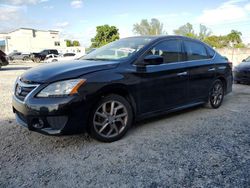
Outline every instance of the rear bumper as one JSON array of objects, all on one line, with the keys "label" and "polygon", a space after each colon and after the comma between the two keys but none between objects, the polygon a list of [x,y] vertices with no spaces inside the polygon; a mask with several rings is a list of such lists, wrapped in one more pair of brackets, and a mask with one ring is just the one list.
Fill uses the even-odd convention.
[{"label": "rear bumper", "polygon": [[226,93],[224,94],[230,94],[228,93],[232,92],[233,78],[232,73],[231,75],[227,77],[227,81],[226,82],[227,84],[226,89]]},{"label": "rear bumper", "polygon": [[31,99],[24,102],[21,101],[14,96],[12,99],[13,111],[15,114],[17,123],[22,126],[27,128],[30,130],[49,135],[53,135],[70,134],[82,132],[85,130],[87,122],[86,109],[83,101],[78,97],[73,96],[68,98],[48,99]]}]

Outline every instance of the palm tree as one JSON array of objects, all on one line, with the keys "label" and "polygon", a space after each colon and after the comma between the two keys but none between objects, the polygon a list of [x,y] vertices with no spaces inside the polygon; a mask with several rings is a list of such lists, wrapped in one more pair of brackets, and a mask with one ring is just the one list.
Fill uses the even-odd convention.
[{"label": "palm tree", "polygon": [[227,35],[227,37],[230,43],[231,42],[233,44],[233,48],[236,44],[238,44],[242,42],[241,35],[242,37],[242,33],[238,31],[234,30],[232,30],[230,34]]}]

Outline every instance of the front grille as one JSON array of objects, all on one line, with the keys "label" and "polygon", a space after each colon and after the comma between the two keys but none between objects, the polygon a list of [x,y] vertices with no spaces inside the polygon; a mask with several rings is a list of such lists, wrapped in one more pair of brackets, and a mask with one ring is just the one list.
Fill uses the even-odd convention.
[{"label": "front grille", "polygon": [[15,95],[19,100],[24,101],[25,97],[30,93],[37,87],[33,85],[23,84],[19,82],[18,81],[15,87]]}]

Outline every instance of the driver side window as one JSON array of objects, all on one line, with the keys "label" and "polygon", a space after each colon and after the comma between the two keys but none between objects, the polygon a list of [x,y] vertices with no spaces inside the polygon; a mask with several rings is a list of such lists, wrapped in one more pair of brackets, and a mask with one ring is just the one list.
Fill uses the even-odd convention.
[{"label": "driver side window", "polygon": [[181,41],[179,40],[166,40],[168,41],[164,41],[157,44],[148,52],[146,56],[149,55],[159,55],[163,57],[164,61],[164,63],[168,63],[177,62],[183,61],[183,56],[184,58],[182,51],[181,45]]}]

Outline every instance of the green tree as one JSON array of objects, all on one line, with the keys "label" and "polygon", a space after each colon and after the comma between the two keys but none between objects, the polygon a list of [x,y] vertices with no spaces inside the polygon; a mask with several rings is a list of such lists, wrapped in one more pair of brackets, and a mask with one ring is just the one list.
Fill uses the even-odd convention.
[{"label": "green tree", "polygon": [[80,46],[80,42],[76,40],[74,40],[72,44],[72,46]]},{"label": "green tree", "polygon": [[163,23],[161,23],[158,19],[152,18],[150,22],[146,19],[141,20],[141,22],[133,25],[133,31],[135,34],[144,35],[160,35],[167,34],[163,29]]},{"label": "green tree", "polygon": [[102,46],[119,39],[119,31],[115,26],[103,25],[101,26],[97,26],[96,29],[96,36],[93,38],[91,40],[92,43],[91,48],[97,48]]},{"label": "green tree", "polygon": [[233,47],[240,46],[238,45],[242,43],[242,38],[241,40],[242,33],[238,31],[234,30],[232,30],[231,33],[230,33],[227,35],[228,41],[232,43],[233,45]]},{"label": "green tree", "polygon": [[227,47],[228,45],[228,40],[226,36],[219,36],[214,35],[206,37],[203,41],[204,42],[211,46],[216,48],[220,48]]},{"label": "green tree", "polygon": [[200,24],[200,28],[199,37],[197,37],[201,40],[204,40],[212,34],[211,30],[209,29],[204,25]]},{"label": "green tree", "polygon": [[68,47],[72,46],[72,44],[71,40],[66,39],[65,41],[66,43],[67,48]]},{"label": "green tree", "polygon": [[188,23],[184,25],[179,27],[178,29],[174,30],[174,33],[177,35],[185,36],[193,38],[197,38],[197,36],[194,31],[193,26],[192,24]]}]

